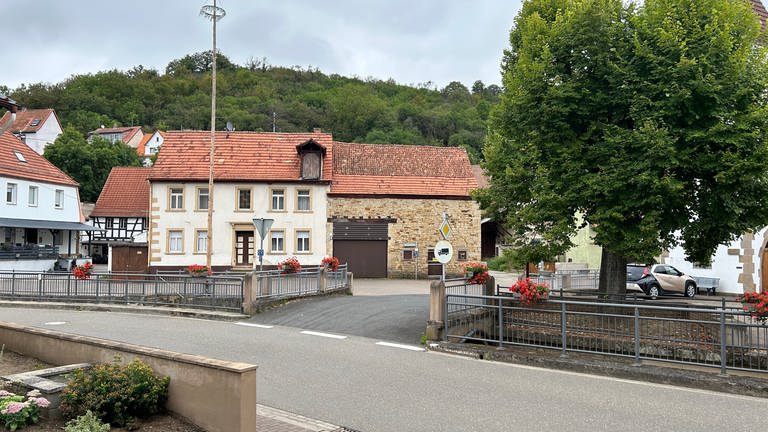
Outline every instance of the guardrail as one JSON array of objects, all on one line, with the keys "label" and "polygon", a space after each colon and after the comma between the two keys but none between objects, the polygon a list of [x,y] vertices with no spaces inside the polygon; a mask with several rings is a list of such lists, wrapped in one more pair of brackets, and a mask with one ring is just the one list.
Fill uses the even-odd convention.
[{"label": "guardrail", "polygon": [[343,290],[349,288],[349,275],[347,269],[347,263],[339,266],[337,271],[326,271],[321,267],[303,268],[295,273],[286,273],[280,270],[274,270],[254,272],[254,284],[257,286],[255,300],[292,298]]},{"label": "guardrail", "polygon": [[446,287],[444,340],[490,344],[530,346],[561,350],[564,355],[571,351],[630,357],[639,365],[643,359],[718,367],[724,375],[729,369],[768,372],[768,326],[756,321],[735,304],[728,305],[723,299],[716,304],[671,305],[607,302],[575,298],[551,298],[539,304],[527,305],[509,294],[492,296],[458,293],[456,287]]},{"label": "guardrail", "polygon": [[125,304],[135,304],[145,306],[169,306],[241,312],[243,308],[244,288],[243,278],[234,276],[193,277],[187,275],[123,273],[94,273],[87,279],[76,279],[71,273],[57,272],[38,273],[34,272],[0,272],[0,297],[22,300],[45,301],[89,302]]}]

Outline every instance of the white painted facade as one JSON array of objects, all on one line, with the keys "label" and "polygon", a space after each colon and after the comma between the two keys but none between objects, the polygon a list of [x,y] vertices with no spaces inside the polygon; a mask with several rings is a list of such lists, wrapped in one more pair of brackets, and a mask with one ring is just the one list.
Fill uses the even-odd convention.
[{"label": "white painted facade", "polygon": [[158,153],[159,149],[163,143],[164,139],[163,135],[159,131],[155,131],[145,145],[144,156],[151,156]]},{"label": "white painted facade", "polygon": [[[217,183],[214,188],[213,237],[212,267],[258,268],[258,260],[256,254],[260,244],[260,238],[253,225],[254,216],[275,219],[271,231],[265,235],[263,264],[268,267],[293,256],[297,257],[302,265],[318,265],[327,254],[327,196],[329,184],[287,183]],[[194,264],[205,265],[206,255],[205,250],[196,250],[197,233],[207,229],[207,211],[197,207],[198,189],[207,189],[207,183],[173,183],[156,181],[151,183],[150,195],[151,207],[149,225],[150,267],[176,267]],[[237,263],[237,232],[242,233],[250,232],[252,244],[248,266]],[[170,188],[181,188],[183,192],[183,210],[170,209]],[[251,210],[238,210],[238,192],[241,188],[251,190]],[[284,211],[271,211],[272,190],[284,190]],[[297,211],[298,190],[310,191],[310,211]],[[283,232],[284,248],[283,252],[273,252],[270,246],[271,232]],[[299,231],[304,233],[309,232],[309,252],[297,252],[297,235]],[[181,232],[182,240],[181,252],[175,253],[170,250],[171,231]]]},{"label": "white painted facade", "polygon": [[40,127],[35,133],[27,133],[20,137],[22,141],[39,154],[42,155],[46,146],[53,143],[63,131],[56,117],[52,111],[47,118],[41,120],[42,125]]}]

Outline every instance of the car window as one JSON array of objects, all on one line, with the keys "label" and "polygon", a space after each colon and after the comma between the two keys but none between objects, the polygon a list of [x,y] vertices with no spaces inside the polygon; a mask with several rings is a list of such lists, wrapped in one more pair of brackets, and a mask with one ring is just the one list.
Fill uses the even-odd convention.
[{"label": "car window", "polygon": [[665,266],[661,265],[660,265],[655,268],[654,273],[663,274],[667,274],[667,270]]},{"label": "car window", "polygon": [[667,274],[678,276],[682,275],[682,272],[671,266],[668,266],[667,269]]}]

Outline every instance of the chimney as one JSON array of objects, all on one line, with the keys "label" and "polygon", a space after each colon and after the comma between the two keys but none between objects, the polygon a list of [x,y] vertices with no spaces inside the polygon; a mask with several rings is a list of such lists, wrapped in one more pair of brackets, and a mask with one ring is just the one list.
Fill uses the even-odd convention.
[{"label": "chimney", "polygon": [[313,133],[322,133],[322,132],[321,128],[313,128]]}]

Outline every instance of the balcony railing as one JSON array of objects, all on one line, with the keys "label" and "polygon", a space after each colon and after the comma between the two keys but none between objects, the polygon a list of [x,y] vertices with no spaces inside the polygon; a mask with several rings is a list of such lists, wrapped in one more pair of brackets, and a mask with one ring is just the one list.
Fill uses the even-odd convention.
[{"label": "balcony railing", "polygon": [[59,248],[56,246],[44,246],[36,245],[14,246],[2,245],[4,246],[0,246],[0,260],[22,260],[45,259],[54,259],[58,257],[59,253]]}]

